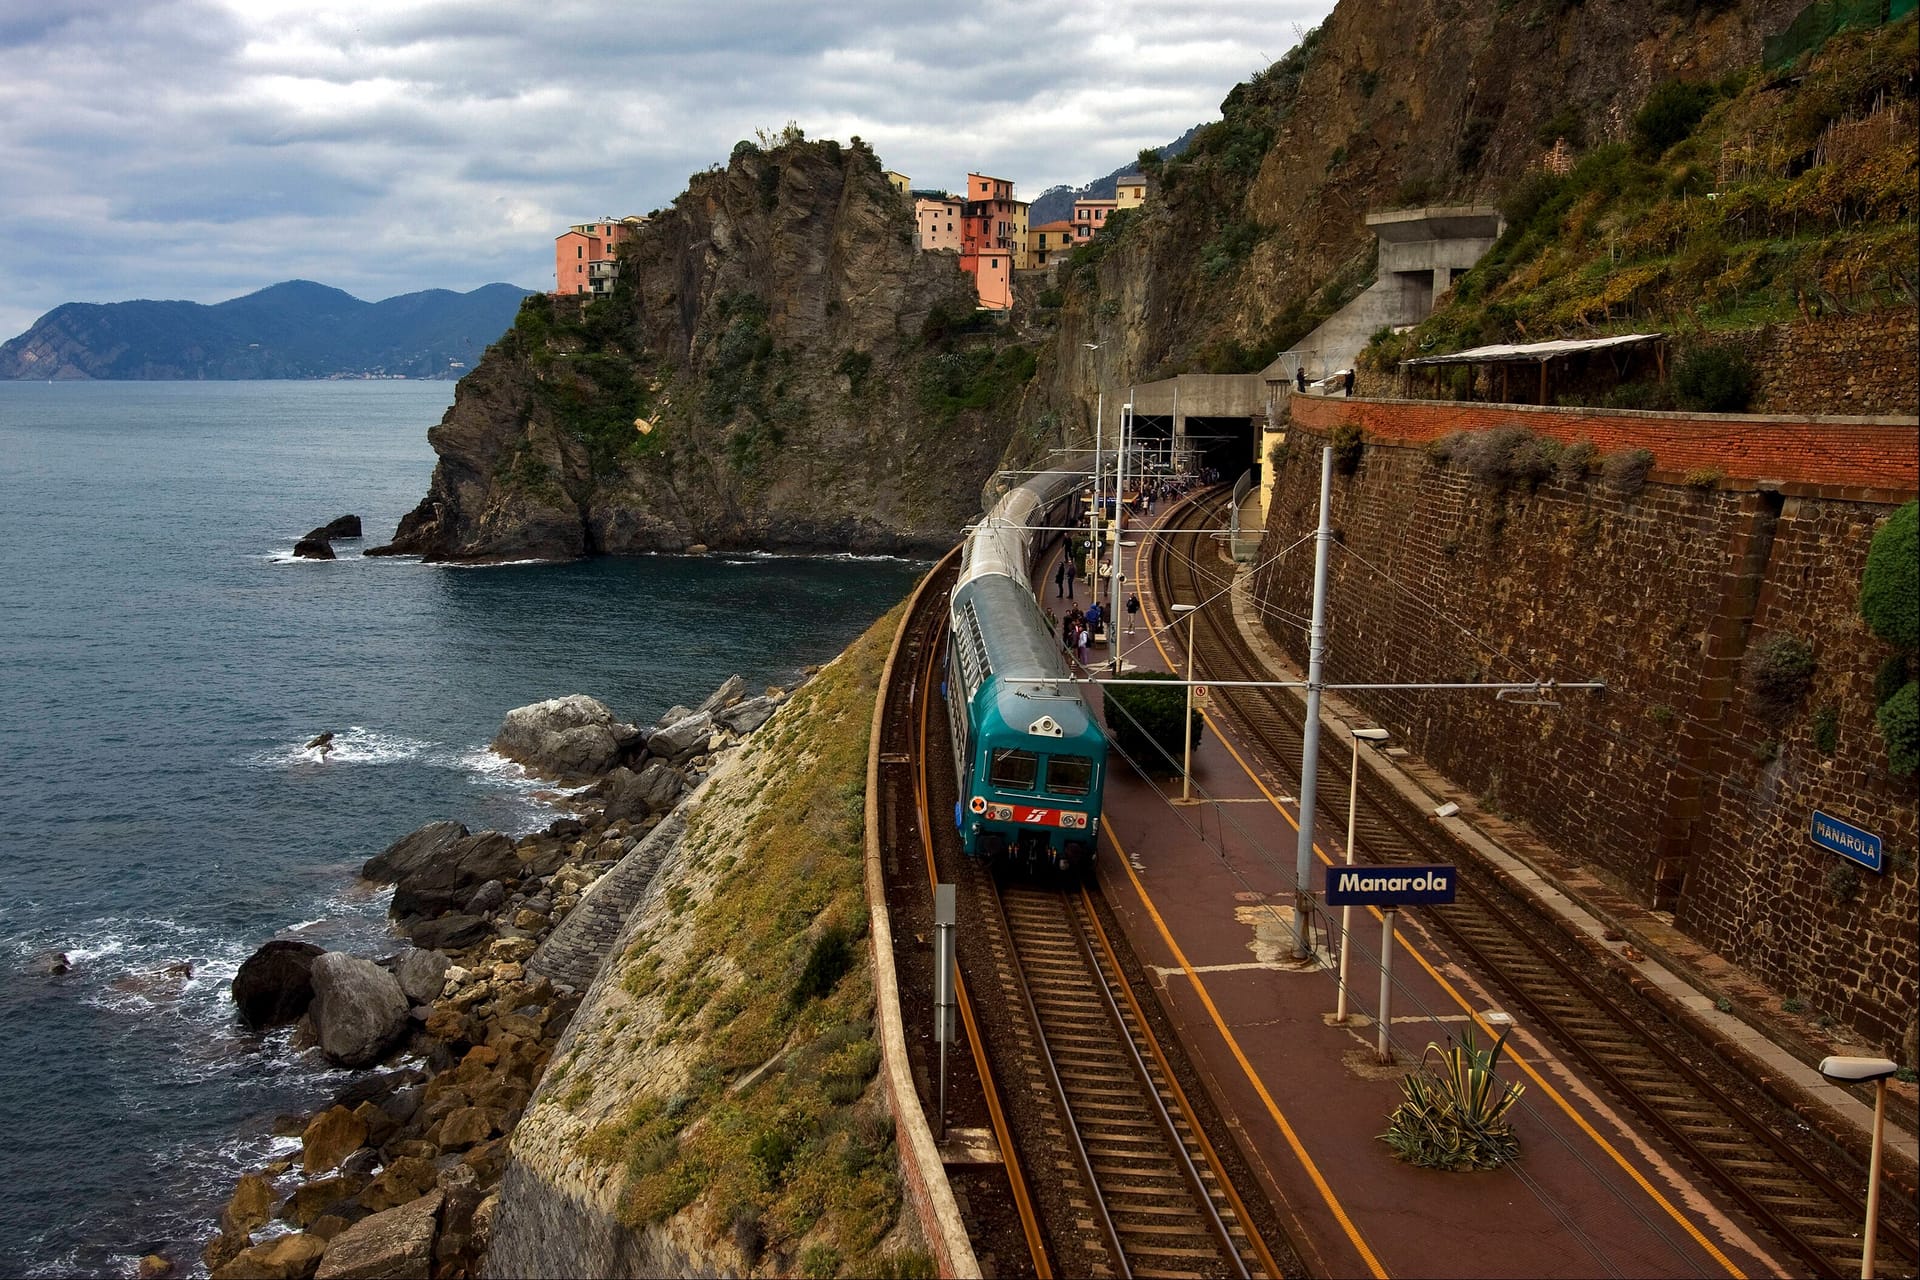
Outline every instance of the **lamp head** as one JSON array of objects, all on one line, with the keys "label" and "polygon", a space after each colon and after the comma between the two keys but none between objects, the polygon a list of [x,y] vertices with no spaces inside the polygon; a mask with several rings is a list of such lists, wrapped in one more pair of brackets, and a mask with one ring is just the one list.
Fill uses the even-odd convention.
[{"label": "lamp head", "polygon": [[1172,613],[1178,614],[1184,614],[1189,613],[1197,609],[1198,605],[1176,603],[1171,606]]},{"label": "lamp head", "polygon": [[1886,1058],[1838,1056],[1829,1056],[1820,1062],[1818,1069],[1823,1076],[1837,1083],[1850,1084],[1875,1082],[1894,1076],[1899,1070],[1898,1064]]},{"label": "lamp head", "polygon": [[1362,728],[1353,730],[1353,737],[1359,740],[1371,742],[1379,742],[1387,740],[1391,736],[1389,731],[1382,728]]}]

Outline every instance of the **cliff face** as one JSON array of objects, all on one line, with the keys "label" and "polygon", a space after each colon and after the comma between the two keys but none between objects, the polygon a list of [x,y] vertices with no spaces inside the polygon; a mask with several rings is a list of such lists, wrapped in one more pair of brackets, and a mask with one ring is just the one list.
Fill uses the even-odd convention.
[{"label": "cliff face", "polygon": [[1021,416],[1046,425],[1008,464],[1030,461],[1046,448],[1090,442],[1096,392],[1185,372],[1238,373],[1259,370],[1355,295],[1371,278],[1373,238],[1363,220],[1374,209],[1495,202],[1562,136],[1581,149],[1621,138],[1652,86],[1671,79],[1711,80],[1758,61],[1762,39],[1791,20],[1800,0],[1697,4],[1679,0],[1593,0],[1583,5],[1504,3],[1500,0],[1344,0],[1318,29],[1280,61],[1228,94],[1220,121],[1202,127],[1182,154],[1150,174],[1153,192],[1143,209],[1122,215],[1068,273],[1055,339],[1043,349]]},{"label": "cliff face", "polygon": [[427,499],[403,521],[391,550],[442,559],[553,558],[709,546],[874,550],[945,547],[977,506],[979,490],[1011,434],[1011,407],[1032,359],[975,318],[973,287],[949,255],[921,255],[914,247],[910,206],[888,186],[869,149],[791,139],[767,152],[743,142],[725,169],[697,175],[671,209],[657,213],[622,254],[617,291],[604,300],[534,298],[457,392],[454,406],[428,436],[440,459]]}]

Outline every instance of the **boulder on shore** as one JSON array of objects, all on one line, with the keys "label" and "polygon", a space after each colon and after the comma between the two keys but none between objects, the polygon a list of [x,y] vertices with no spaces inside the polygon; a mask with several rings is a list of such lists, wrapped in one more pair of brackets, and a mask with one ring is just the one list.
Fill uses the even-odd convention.
[{"label": "boulder on shore", "polygon": [[451,959],[440,951],[413,947],[403,954],[395,968],[395,975],[408,999],[415,1005],[429,1005],[442,994],[446,972],[451,966]]},{"label": "boulder on shore", "polygon": [[394,883],[439,861],[449,847],[468,837],[469,833],[465,825],[456,821],[440,821],[430,823],[402,838],[363,864],[361,876],[377,883]]},{"label": "boulder on shore", "polygon": [[375,1061],[408,1027],[409,1002],[396,977],[371,962],[331,951],[314,959],[311,974],[314,995],[310,1012],[323,1053],[333,1062],[348,1066],[363,1066]]},{"label": "boulder on shore", "polygon": [[538,773],[560,778],[605,774],[641,744],[642,734],[636,726],[618,721],[606,706],[589,696],[575,694],[509,710],[492,745],[494,751]]},{"label": "boulder on shore", "polygon": [[399,1207],[376,1213],[358,1222],[332,1239],[316,1273],[316,1280],[372,1280],[376,1278],[429,1277],[443,1193],[435,1191]]},{"label": "boulder on shore", "polygon": [[723,682],[714,692],[694,710],[698,712],[715,712],[739,700],[745,689],[745,679],[736,673]]},{"label": "boulder on shore", "polygon": [[686,784],[686,777],[663,760],[653,758],[637,773],[624,767],[617,768],[591,793],[605,802],[603,820],[607,823],[641,820],[652,814],[663,813],[673,808]]},{"label": "boulder on shore", "polygon": [[490,921],[483,917],[458,913],[452,913],[403,925],[410,939],[417,948],[428,950],[459,950],[479,944],[492,936],[493,927]]},{"label": "boulder on shore", "polygon": [[262,945],[240,967],[231,984],[232,997],[248,1026],[261,1030],[294,1022],[305,1013],[313,997],[311,966],[324,949],[310,943],[276,938]]},{"label": "boulder on shore", "polygon": [[297,558],[305,558],[323,560],[333,560],[337,558],[328,540],[321,538],[305,537],[296,542],[292,554]]},{"label": "boulder on shore", "polygon": [[649,736],[647,747],[649,754],[678,763],[704,751],[712,735],[713,716],[706,712],[695,712]]},{"label": "boulder on shore", "polygon": [[336,539],[360,539],[363,535],[362,522],[357,515],[348,514],[336,518],[327,524],[313,530],[306,535],[307,539],[330,541]]},{"label": "boulder on shore", "polygon": [[396,917],[435,915],[460,909],[480,887],[492,880],[509,880],[521,874],[521,864],[514,841],[499,832],[480,832],[443,848],[436,860],[397,878],[395,894],[389,910]]}]

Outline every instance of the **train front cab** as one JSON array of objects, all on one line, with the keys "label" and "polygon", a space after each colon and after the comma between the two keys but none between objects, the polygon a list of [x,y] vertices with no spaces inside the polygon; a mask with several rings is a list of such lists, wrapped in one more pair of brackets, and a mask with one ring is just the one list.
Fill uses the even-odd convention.
[{"label": "train front cab", "polygon": [[968,854],[1034,871],[1045,865],[1062,872],[1084,871],[1091,866],[1097,836],[1102,765],[1085,742],[1021,735],[1025,740],[1007,741],[1010,735],[987,734],[974,760],[973,779],[962,824],[963,846]]}]

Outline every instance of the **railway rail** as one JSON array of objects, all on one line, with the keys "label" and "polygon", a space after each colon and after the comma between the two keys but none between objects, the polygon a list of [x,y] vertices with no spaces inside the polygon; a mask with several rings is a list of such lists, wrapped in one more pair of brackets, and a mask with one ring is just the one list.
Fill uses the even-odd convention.
[{"label": "railway rail", "polygon": [[[1251,1209],[1235,1185],[1253,1185],[1236,1152],[1213,1145],[1207,1130],[1223,1131],[1178,1052],[1157,1034],[1158,1010],[1138,997],[1128,974],[1139,970],[1103,923],[1098,899],[1079,883],[1002,881],[960,852],[950,820],[953,781],[940,679],[944,590],[923,591],[928,606],[904,624],[908,634],[884,721],[882,795],[889,902],[899,935],[929,936],[931,885],[955,883],[964,927],[959,939],[964,1037],[974,1071],[950,1069],[949,1114],[990,1131],[1003,1160],[949,1164],[983,1265],[992,1274],[1203,1277],[1300,1275],[1302,1270],[1285,1247],[1273,1254],[1276,1219],[1257,1199]],[[925,1003],[931,958],[917,956],[901,973],[902,1004]],[[931,1072],[917,1071],[925,1091]]]},{"label": "railway rail", "polygon": [[[1809,1151],[1803,1121],[1773,1104],[1759,1088],[1732,1078],[1713,1052],[1597,967],[1556,925],[1465,859],[1453,843],[1434,831],[1383,780],[1363,772],[1354,821],[1358,848],[1367,861],[1392,863],[1463,862],[1457,903],[1427,916],[1533,1026],[1585,1065],[1627,1109],[1643,1118],[1811,1274],[1838,1277],[1859,1274],[1866,1171],[1835,1145]],[[1234,623],[1228,590],[1233,572],[1201,529],[1219,525],[1218,493],[1201,496],[1177,513],[1146,549],[1155,599],[1163,606],[1192,604],[1196,679],[1256,681],[1272,677]],[[1297,698],[1278,689],[1220,688],[1214,693],[1280,776],[1298,778],[1304,710]],[[1916,1257],[1911,1210],[1883,1223],[1879,1253],[1882,1274],[1915,1275]],[[1346,820],[1347,777],[1323,765],[1317,792],[1331,820]]]}]

